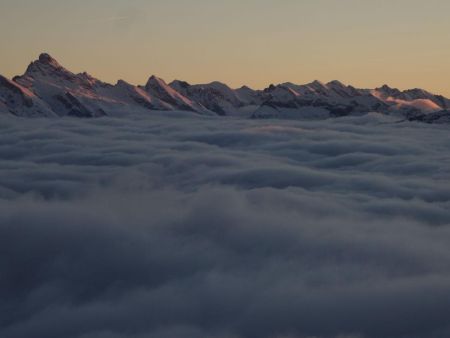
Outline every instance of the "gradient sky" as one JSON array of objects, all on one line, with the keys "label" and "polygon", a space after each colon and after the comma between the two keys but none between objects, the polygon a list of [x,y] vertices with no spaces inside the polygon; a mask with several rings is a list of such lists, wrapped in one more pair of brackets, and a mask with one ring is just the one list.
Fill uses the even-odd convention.
[{"label": "gradient sky", "polygon": [[235,87],[245,84],[261,89],[271,83],[286,82],[304,83],[317,79],[324,81],[336,79],[360,87],[374,87],[386,83],[400,88],[421,87],[450,97],[450,0],[444,0],[182,0],[0,0],[0,43],[2,47],[0,62],[0,73],[9,77],[22,73],[30,61],[43,51],[49,52],[65,66],[76,72],[85,70],[103,80],[114,83],[120,78],[135,84],[143,84],[152,73],[171,81],[176,78],[195,83],[219,80]]}]

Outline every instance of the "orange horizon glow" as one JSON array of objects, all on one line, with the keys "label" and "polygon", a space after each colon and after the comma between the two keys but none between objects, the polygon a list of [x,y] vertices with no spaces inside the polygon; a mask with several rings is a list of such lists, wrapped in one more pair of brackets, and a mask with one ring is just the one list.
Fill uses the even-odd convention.
[{"label": "orange horizon glow", "polygon": [[0,42],[4,48],[0,62],[0,74],[10,78],[23,73],[27,65],[42,52],[48,52],[72,72],[85,71],[106,82],[115,83],[121,79],[133,84],[144,84],[152,73],[170,82],[176,78],[193,84],[220,81],[234,88],[244,85],[257,89],[284,82],[303,84],[317,79],[326,82],[336,80],[361,88],[374,88],[385,84],[401,89],[422,88],[434,93],[450,97],[450,47],[448,43],[450,2],[446,0],[403,0],[374,2],[355,0],[278,1],[272,0],[249,0],[244,3],[234,0],[223,2],[209,0],[127,1],[123,0],[68,1],[27,1],[3,0],[0,6]]}]

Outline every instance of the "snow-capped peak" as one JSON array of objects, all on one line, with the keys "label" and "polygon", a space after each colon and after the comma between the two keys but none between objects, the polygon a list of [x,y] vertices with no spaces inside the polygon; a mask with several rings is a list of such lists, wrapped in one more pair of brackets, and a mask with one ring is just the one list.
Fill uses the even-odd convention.
[{"label": "snow-capped peak", "polygon": [[418,88],[403,91],[386,85],[375,89],[358,89],[336,80],[325,83],[317,80],[307,84],[300,85],[289,82],[272,85],[264,90],[254,90],[246,86],[234,89],[219,81],[203,84],[191,84],[184,81],[176,80],[168,84],[161,78],[154,75],[149,78],[145,86],[136,86],[120,80],[114,85],[104,83],[85,72],[76,74],[66,69],[55,59],[47,53],[42,53],[28,68],[24,75],[16,77],[12,80],[0,77],[0,112],[26,116],[68,116],[91,117],[139,111],[160,110],[185,110],[205,114],[263,116],[297,116],[301,117],[314,111],[314,116],[340,116],[373,112],[392,114],[429,114],[441,111],[447,111],[450,107],[450,100],[442,96],[433,94]]},{"label": "snow-capped peak", "polygon": [[154,75],[152,75],[147,82],[145,86],[145,89],[149,92],[153,93],[159,96],[166,96],[171,98],[172,99],[176,96],[180,98],[181,98],[181,94],[180,94],[166,83],[163,79],[158,77]]},{"label": "snow-capped peak", "polygon": [[200,112],[207,112],[207,109],[197,102],[193,101],[167,84],[163,79],[156,76],[152,75],[149,79],[147,83],[144,88],[148,93],[169,104],[175,109],[186,110]]},{"label": "snow-capped peak", "polygon": [[168,85],[171,87],[176,90],[180,92],[182,90],[187,88],[191,86],[188,82],[179,80],[174,80]]},{"label": "snow-capped peak", "polygon": [[307,86],[316,90],[326,90],[328,89],[327,85],[323,82],[318,80],[314,80],[314,81],[308,84]]},{"label": "snow-capped peak", "polygon": [[35,95],[33,92],[17,83],[6,78],[0,75],[0,110],[4,109],[8,112],[18,116],[57,116],[46,103]]},{"label": "snow-capped peak", "polygon": [[395,88],[393,88],[385,84],[384,85],[374,90],[377,94],[384,98],[390,97],[394,97],[401,94],[401,92],[399,89]]},{"label": "snow-capped peak", "polygon": [[39,55],[38,61],[43,64],[55,67],[61,67],[61,66],[52,56],[47,53],[43,53]]},{"label": "snow-capped peak", "polygon": [[337,80],[333,80],[329,82],[326,85],[326,87],[330,88],[330,87],[347,88],[347,86],[341,82]]},{"label": "snow-capped peak", "polygon": [[166,82],[161,78],[158,77],[154,75],[152,75],[147,82],[146,87],[152,87],[157,86],[164,87],[168,86]]},{"label": "snow-capped peak", "polygon": [[29,75],[37,73],[39,73],[43,74],[49,72],[53,72],[57,71],[68,72],[65,68],[61,66],[59,62],[47,53],[42,53],[37,60],[32,62],[28,67],[26,71],[25,75]]}]

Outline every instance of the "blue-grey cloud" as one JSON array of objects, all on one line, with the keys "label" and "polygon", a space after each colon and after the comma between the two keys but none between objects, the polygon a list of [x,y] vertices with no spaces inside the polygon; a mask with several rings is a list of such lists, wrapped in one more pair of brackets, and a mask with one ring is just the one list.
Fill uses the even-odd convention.
[{"label": "blue-grey cloud", "polygon": [[181,337],[249,338],[368,337],[442,337],[450,334],[450,156],[448,132],[444,127],[394,122],[388,118],[375,115],[326,121],[253,121],[158,113],[121,119],[107,118],[93,120],[0,118],[0,337],[152,338]]}]

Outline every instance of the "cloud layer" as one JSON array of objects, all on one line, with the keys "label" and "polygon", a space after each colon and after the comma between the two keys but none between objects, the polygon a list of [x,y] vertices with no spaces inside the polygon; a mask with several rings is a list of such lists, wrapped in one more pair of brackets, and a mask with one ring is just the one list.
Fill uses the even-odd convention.
[{"label": "cloud layer", "polygon": [[216,338],[367,337],[440,337],[450,335],[450,142],[445,127],[396,122],[376,115],[325,121],[257,121],[209,118],[173,113],[121,119],[105,118],[93,120],[57,119],[22,120],[0,117],[0,336],[15,338],[35,337],[120,338],[212,337]]}]

